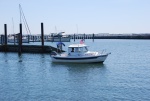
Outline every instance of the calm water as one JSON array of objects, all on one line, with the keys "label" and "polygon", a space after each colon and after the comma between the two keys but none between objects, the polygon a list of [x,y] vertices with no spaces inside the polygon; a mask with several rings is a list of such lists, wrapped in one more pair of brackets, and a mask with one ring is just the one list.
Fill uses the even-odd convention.
[{"label": "calm water", "polygon": [[[0,101],[131,101],[129,100],[136,101],[150,101],[150,40],[95,40],[94,44],[91,40],[86,40],[86,44],[88,44],[90,49],[100,51],[98,50],[107,49],[107,51],[111,53],[103,64],[61,64],[51,63],[51,60],[49,54],[29,54],[25,53],[20,56],[16,53],[0,53]],[[45,43],[50,45],[50,44],[54,45],[57,43]],[[69,44],[71,43],[66,43],[66,47]],[[29,43],[32,44],[38,44],[36,43]]]}]

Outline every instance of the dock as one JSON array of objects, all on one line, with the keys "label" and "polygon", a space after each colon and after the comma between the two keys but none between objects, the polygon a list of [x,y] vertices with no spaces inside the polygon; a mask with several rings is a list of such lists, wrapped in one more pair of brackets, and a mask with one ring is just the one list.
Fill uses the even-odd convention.
[{"label": "dock", "polygon": [[150,39],[150,33],[137,33],[123,34],[112,34],[106,33],[96,34],[92,33],[94,34],[74,34],[70,35],[71,37],[71,39]]},{"label": "dock", "polygon": [[[51,53],[52,51],[61,52],[66,52],[63,50],[61,50],[57,48],[50,46],[46,46],[32,45],[22,45],[21,49],[22,48],[21,50],[23,50],[20,52],[25,53]],[[0,45],[0,52],[19,52],[19,48],[20,49],[18,46],[19,45],[6,45],[8,46],[4,45]]]},{"label": "dock", "polygon": [[[59,53],[62,52],[66,52],[59,47],[59,49],[51,46],[48,46],[44,45],[44,25],[45,24],[41,23],[41,35],[40,40],[41,38],[40,42],[41,40],[41,45],[24,45],[22,44],[24,40],[23,41],[22,29],[22,25],[20,22],[19,27],[20,32],[17,34],[16,33],[17,39],[17,45],[15,42],[15,36],[13,40],[14,40],[14,44],[8,44],[7,29],[7,24],[4,24],[4,35],[1,35],[0,42],[1,46],[0,44],[0,52],[11,52],[26,53],[52,53],[50,52],[55,51]],[[29,43],[29,40],[28,41]]]}]

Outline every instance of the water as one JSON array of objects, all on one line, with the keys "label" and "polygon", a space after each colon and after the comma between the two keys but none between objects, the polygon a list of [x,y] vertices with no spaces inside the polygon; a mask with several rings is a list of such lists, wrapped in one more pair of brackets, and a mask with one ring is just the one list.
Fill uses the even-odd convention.
[{"label": "water", "polygon": [[[149,101],[150,91],[150,46],[150,40],[96,40],[93,44],[92,40],[86,40],[86,44],[88,44],[90,49],[98,51],[103,49],[107,49],[107,51],[111,53],[103,64],[65,64],[51,63],[51,60],[49,54],[31,54],[23,53],[21,56],[16,53],[0,53],[0,101]],[[57,43],[45,43],[46,45],[50,44],[54,46]],[[65,42],[66,46],[70,44]],[[32,44],[38,44],[36,43],[29,43]],[[76,42],[80,42],[77,39]],[[64,49],[68,49],[65,46]]]}]

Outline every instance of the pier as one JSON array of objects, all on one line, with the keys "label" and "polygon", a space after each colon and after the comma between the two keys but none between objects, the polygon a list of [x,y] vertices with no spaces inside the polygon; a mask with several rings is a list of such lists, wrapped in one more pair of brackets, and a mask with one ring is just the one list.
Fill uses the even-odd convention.
[{"label": "pier", "polygon": [[137,33],[123,34],[112,34],[106,33],[96,34],[92,33],[94,34],[70,34],[71,39],[150,39],[150,33]]},{"label": "pier", "polygon": [[[51,53],[53,51],[62,52],[66,52],[63,50],[61,50],[51,46],[42,46],[44,47],[37,45],[22,45],[22,49],[21,52],[24,53]],[[0,52],[19,52],[19,48],[18,45],[7,45],[7,49],[5,45],[0,45]]]}]

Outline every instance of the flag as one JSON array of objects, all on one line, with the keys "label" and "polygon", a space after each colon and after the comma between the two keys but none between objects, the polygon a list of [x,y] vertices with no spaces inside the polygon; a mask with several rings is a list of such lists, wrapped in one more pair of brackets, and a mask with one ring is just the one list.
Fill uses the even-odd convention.
[{"label": "flag", "polygon": [[82,39],[80,42],[80,44],[84,44],[84,40]]}]

